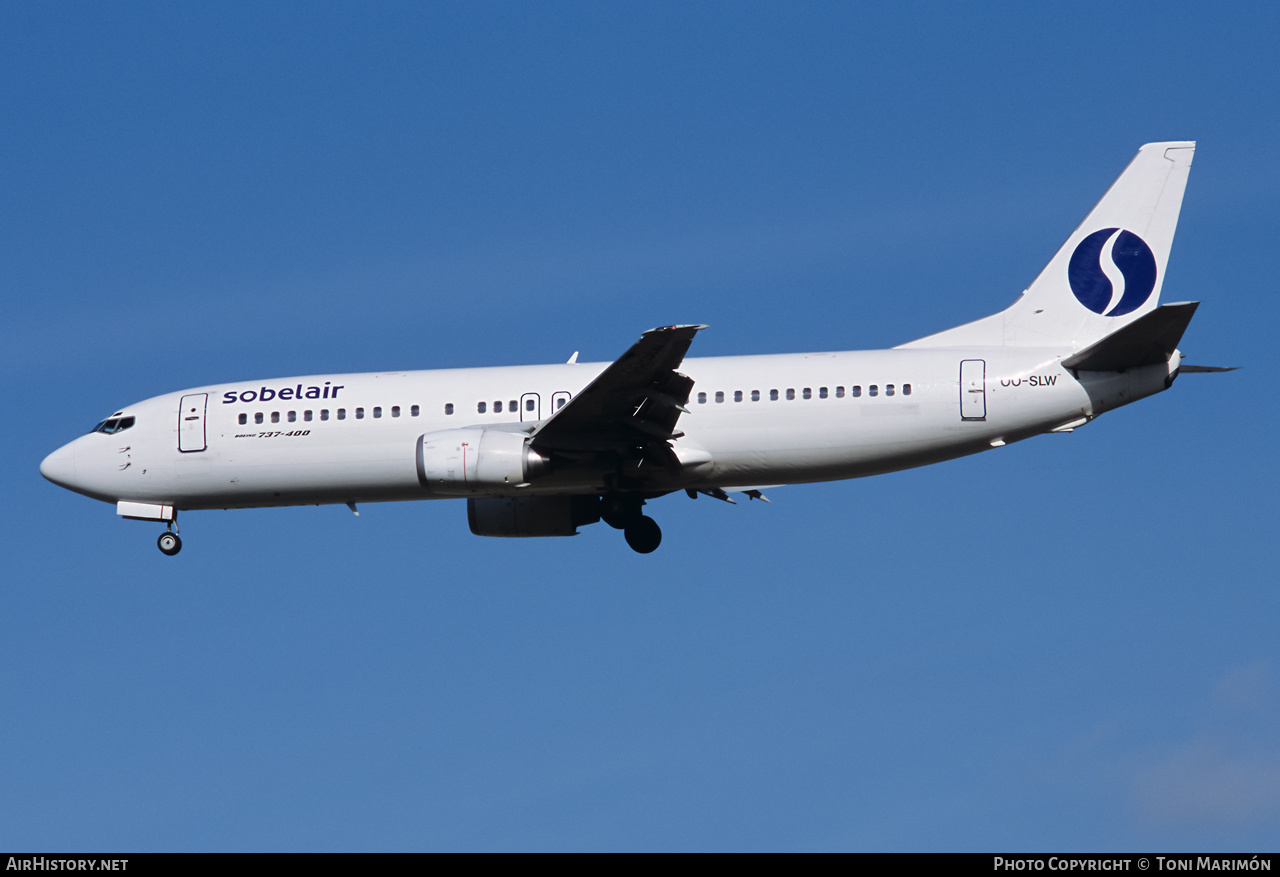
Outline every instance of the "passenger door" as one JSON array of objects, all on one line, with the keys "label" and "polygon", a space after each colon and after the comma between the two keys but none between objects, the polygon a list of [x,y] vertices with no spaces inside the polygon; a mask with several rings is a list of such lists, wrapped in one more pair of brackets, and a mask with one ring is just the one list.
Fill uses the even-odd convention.
[{"label": "passenger door", "polygon": [[184,453],[204,451],[207,447],[205,423],[207,400],[207,394],[192,394],[181,397],[179,409],[178,450]]},{"label": "passenger door", "polygon": [[974,360],[963,360],[960,365],[960,405],[962,421],[986,421],[985,392],[985,361],[978,359]]}]

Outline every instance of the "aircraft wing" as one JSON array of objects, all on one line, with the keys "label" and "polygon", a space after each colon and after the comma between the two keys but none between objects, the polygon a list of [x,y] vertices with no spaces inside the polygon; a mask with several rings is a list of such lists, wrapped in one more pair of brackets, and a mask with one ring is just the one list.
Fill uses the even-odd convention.
[{"label": "aircraft wing", "polygon": [[684,434],[675,429],[680,414],[685,412],[693,380],[677,371],[695,335],[704,325],[681,325],[651,329],[575,397],[534,431],[531,442],[533,449],[541,451],[579,452],[619,451],[631,448],[649,448],[661,459],[670,461],[674,457],[667,442]]}]

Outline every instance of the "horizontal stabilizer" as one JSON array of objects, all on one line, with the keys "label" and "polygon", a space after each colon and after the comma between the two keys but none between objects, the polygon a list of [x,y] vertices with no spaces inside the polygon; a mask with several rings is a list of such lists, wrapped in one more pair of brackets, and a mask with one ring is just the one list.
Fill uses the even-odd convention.
[{"label": "horizontal stabilizer", "polygon": [[1063,361],[1062,365],[1068,369],[1092,371],[1121,371],[1140,366],[1167,362],[1176,348],[1198,306],[1199,302],[1182,302],[1160,306]]},{"label": "horizontal stabilizer", "polygon": [[1179,374],[1192,373],[1220,373],[1236,370],[1240,367],[1218,367],[1190,365],[1181,365],[1179,368]]}]

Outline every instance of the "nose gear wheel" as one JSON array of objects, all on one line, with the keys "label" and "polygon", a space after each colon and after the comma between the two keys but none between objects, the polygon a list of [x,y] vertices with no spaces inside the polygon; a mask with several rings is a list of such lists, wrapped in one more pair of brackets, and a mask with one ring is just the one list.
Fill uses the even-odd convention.
[{"label": "nose gear wheel", "polygon": [[177,533],[170,531],[166,531],[159,536],[157,543],[160,551],[167,556],[172,556],[177,554],[181,550],[182,544],[181,540]]}]

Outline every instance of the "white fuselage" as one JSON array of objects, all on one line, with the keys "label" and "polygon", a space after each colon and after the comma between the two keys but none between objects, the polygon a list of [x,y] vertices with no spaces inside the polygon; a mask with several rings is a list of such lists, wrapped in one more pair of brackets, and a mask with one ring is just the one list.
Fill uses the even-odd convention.
[{"label": "white fuselage", "polygon": [[[423,434],[472,426],[519,430],[546,419],[600,374],[609,363],[574,364],[315,376],[213,385],[150,398],[114,415],[135,418],[132,427],[115,433],[90,432],[51,454],[41,468],[50,480],[102,501],[162,504],[178,510],[446,498],[422,485],[415,462],[415,443]],[[652,472],[646,488],[653,494],[681,488],[731,488],[848,479],[923,465],[974,453],[1051,430],[1073,428],[1108,410],[1167,388],[1181,359],[1118,373],[1071,373],[1059,364],[1069,348],[960,348],[890,350],[684,359],[681,369],[695,384],[672,447],[684,465],[676,472]],[[485,496],[601,493],[612,489],[615,472],[578,464],[517,485],[447,494]]]}]

